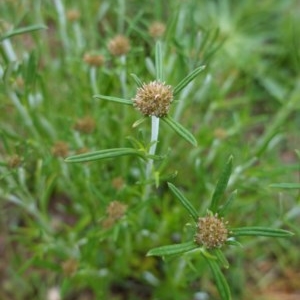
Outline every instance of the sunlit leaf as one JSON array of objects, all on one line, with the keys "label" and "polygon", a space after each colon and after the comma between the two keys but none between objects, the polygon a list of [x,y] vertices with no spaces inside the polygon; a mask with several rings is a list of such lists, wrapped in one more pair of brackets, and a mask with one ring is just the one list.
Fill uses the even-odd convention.
[{"label": "sunlit leaf", "polygon": [[93,98],[115,102],[121,104],[129,105],[133,105],[133,101],[131,100],[120,98],[110,96],[98,95],[94,95]]},{"label": "sunlit leaf", "polygon": [[192,133],[185,128],[179,123],[177,122],[169,116],[167,116],[163,118],[160,119],[166,123],[179,135],[194,146],[197,146],[197,142],[195,138]]},{"label": "sunlit leaf", "polygon": [[71,163],[75,163],[93,161],[105,159],[112,158],[129,155],[138,156],[144,159],[146,159],[146,158],[143,152],[137,150],[132,148],[117,148],[113,149],[108,149],[96,151],[95,152],[85,153],[77,155],[71,156],[65,159],[66,162]]},{"label": "sunlit leaf", "polygon": [[223,300],[231,300],[231,294],[230,289],[225,277],[222,272],[219,265],[218,266],[218,262],[214,260],[208,259],[204,256],[206,260],[209,265],[213,275],[215,282],[221,298]]},{"label": "sunlit leaf", "polygon": [[151,249],[147,254],[147,256],[164,256],[180,254],[193,250],[199,247],[194,241],[192,241],[188,242],[179,244],[169,245],[159,247]]},{"label": "sunlit leaf", "polygon": [[232,162],[233,158],[234,157],[230,156],[224,167],[213,194],[210,207],[209,206],[209,210],[213,212],[213,213],[217,212],[217,207],[218,209],[219,202],[225,191],[231,174],[232,168]]},{"label": "sunlit leaf", "polygon": [[232,236],[256,236],[275,237],[282,238],[289,237],[295,235],[291,232],[286,230],[278,229],[274,229],[266,227],[241,227],[243,228],[238,228],[230,229],[230,231]]},{"label": "sunlit leaf", "polygon": [[189,213],[191,215],[195,222],[197,222],[199,216],[196,210],[190,202],[185,197],[180,191],[180,190],[175,187],[172,183],[168,183],[168,186],[173,193],[178,199],[184,207]]},{"label": "sunlit leaf", "polygon": [[191,82],[195,77],[199,75],[199,73],[203,71],[205,68],[205,66],[201,66],[197,68],[188,75],[181,81],[180,81],[174,89],[173,94],[175,96]]}]

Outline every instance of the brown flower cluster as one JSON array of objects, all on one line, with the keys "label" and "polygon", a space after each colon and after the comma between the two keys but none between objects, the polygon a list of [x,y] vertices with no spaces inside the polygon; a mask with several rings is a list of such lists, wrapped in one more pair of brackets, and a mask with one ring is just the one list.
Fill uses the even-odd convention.
[{"label": "brown flower cluster", "polygon": [[166,28],[165,24],[161,22],[157,21],[154,21],[149,27],[148,31],[151,37],[156,38],[162,37],[165,32]]},{"label": "brown flower cluster", "polygon": [[169,112],[170,106],[173,100],[173,94],[171,86],[165,84],[157,81],[153,81],[148,84],[143,84],[143,87],[138,88],[136,96],[133,99],[133,103],[134,107],[138,109],[141,113],[147,116],[151,116],[162,117],[166,116]]},{"label": "brown flower cluster", "polygon": [[103,65],[105,60],[103,55],[100,54],[95,52],[88,52],[84,54],[83,61],[92,67],[99,67]]},{"label": "brown flower cluster", "polygon": [[108,49],[111,54],[115,56],[120,56],[124,55],[128,53],[130,49],[130,45],[129,40],[128,38],[122,35],[118,35],[116,36],[108,42]]},{"label": "brown flower cluster", "polygon": [[198,219],[197,230],[195,237],[195,242],[198,244],[203,246],[208,249],[216,248],[220,248],[226,241],[228,237],[228,230],[226,227],[227,223],[224,222],[223,218],[218,218],[217,214],[213,215],[209,215],[205,217]]},{"label": "brown flower cluster", "polygon": [[85,134],[89,134],[93,132],[94,131],[96,127],[96,123],[94,119],[88,116],[82,118],[77,120],[74,125],[74,129],[80,132]]},{"label": "brown flower cluster", "polygon": [[108,214],[107,218],[104,219],[102,223],[103,227],[108,228],[112,227],[116,222],[118,220],[123,217],[127,209],[127,205],[115,200],[116,201],[112,201],[108,206],[106,210],[107,216]]}]

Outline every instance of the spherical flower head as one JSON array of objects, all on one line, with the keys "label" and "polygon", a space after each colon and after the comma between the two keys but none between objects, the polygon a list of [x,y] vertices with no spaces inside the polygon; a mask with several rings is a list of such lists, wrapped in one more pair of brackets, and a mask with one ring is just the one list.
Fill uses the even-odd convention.
[{"label": "spherical flower head", "polygon": [[74,129],[80,132],[85,134],[89,134],[93,132],[94,131],[96,127],[96,123],[94,119],[88,116],[85,117],[81,119],[78,119],[74,125]]},{"label": "spherical flower head", "polygon": [[136,96],[133,99],[133,103],[134,107],[138,109],[140,112],[146,116],[150,116],[163,117],[167,115],[169,111],[171,102],[173,101],[173,94],[171,86],[165,84],[157,81],[153,81],[148,84],[143,84],[143,87],[138,88]]},{"label": "spherical flower head", "polygon": [[150,25],[148,30],[151,37],[156,38],[162,37],[166,29],[166,27],[164,23],[157,21],[155,21]]},{"label": "spherical flower head", "polygon": [[103,65],[105,60],[103,55],[100,54],[95,52],[88,52],[84,54],[83,61],[92,67],[99,67]]},{"label": "spherical flower head", "polygon": [[219,248],[225,243],[228,237],[228,230],[226,227],[227,223],[224,222],[223,218],[218,218],[217,214],[213,215],[209,215],[205,217],[198,219],[197,230],[195,237],[195,242],[200,245],[208,249]]},{"label": "spherical flower head", "polygon": [[115,56],[120,56],[124,55],[128,53],[130,49],[130,45],[129,40],[128,38],[122,35],[118,35],[116,36],[108,42],[108,49],[111,54]]}]

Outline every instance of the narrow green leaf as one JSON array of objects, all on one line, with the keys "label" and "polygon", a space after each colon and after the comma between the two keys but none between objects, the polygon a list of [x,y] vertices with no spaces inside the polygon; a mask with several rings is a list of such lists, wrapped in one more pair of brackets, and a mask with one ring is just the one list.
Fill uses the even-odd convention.
[{"label": "narrow green leaf", "polygon": [[87,153],[71,156],[65,159],[66,162],[71,163],[75,163],[93,161],[111,158],[117,157],[121,156],[132,155],[138,156],[144,159],[146,159],[145,155],[142,152],[132,148],[117,148],[113,149],[107,149],[93,152]]},{"label": "narrow green leaf", "polygon": [[221,250],[222,249],[217,248],[213,250],[213,254],[217,257],[218,261],[221,263],[223,267],[227,269],[228,267],[229,269],[229,263],[224,254]]},{"label": "narrow green leaf", "polygon": [[129,74],[131,75],[138,87],[142,87],[143,83],[138,76],[133,73]]},{"label": "narrow green leaf", "polygon": [[93,98],[94,98],[110,101],[122,104],[129,105],[133,105],[133,101],[131,100],[120,98],[110,96],[98,95],[94,95]]},{"label": "narrow green leaf", "polygon": [[192,241],[188,242],[179,244],[169,245],[159,247],[151,249],[146,255],[149,256],[164,256],[180,254],[193,250],[199,247],[194,241]]},{"label": "narrow green leaf", "polygon": [[47,26],[40,24],[36,24],[38,25],[33,25],[25,27],[19,28],[13,30],[8,32],[2,36],[0,38],[0,42],[4,40],[13,36],[18,35],[35,31],[45,29],[47,29]]},{"label": "narrow green leaf", "polygon": [[181,81],[178,83],[174,89],[173,94],[175,96],[184,88],[197,76],[198,76],[200,72],[202,72],[205,68],[205,66],[200,66],[194,70]]},{"label": "narrow green leaf", "polygon": [[286,230],[278,229],[274,229],[266,227],[241,227],[243,228],[238,228],[230,229],[230,231],[232,236],[256,236],[275,237],[282,238],[289,237],[295,235],[291,232]]},{"label": "narrow green leaf", "polygon": [[163,82],[164,78],[163,77],[163,66],[162,55],[161,44],[158,40],[156,43],[155,60],[156,78],[157,81],[162,82]]},{"label": "narrow green leaf", "polygon": [[132,126],[134,128],[138,127],[138,126],[144,122],[144,121],[149,117],[145,116],[136,121],[134,123]]},{"label": "narrow green leaf", "polygon": [[198,217],[199,217],[197,212],[193,205],[188,201],[185,197],[172,183],[168,182],[168,186],[173,193],[178,199],[185,208],[190,214],[196,223],[198,221]]},{"label": "narrow green leaf", "polygon": [[233,158],[234,157],[230,156],[224,167],[220,177],[216,186],[216,188],[213,194],[210,207],[209,206],[209,210],[216,214],[218,206],[219,205],[219,201],[223,195],[226,188],[231,174],[232,168],[232,162]]},{"label": "narrow green leaf", "polygon": [[270,187],[275,188],[290,189],[300,189],[300,183],[278,183],[276,184],[271,184]]},{"label": "narrow green leaf", "polygon": [[229,208],[234,199],[236,198],[237,194],[237,190],[236,190],[233,192],[232,193],[224,204],[224,205],[221,206],[217,211],[217,212],[219,216],[224,216]]},{"label": "narrow green leaf", "polygon": [[209,259],[208,259],[204,256],[212,272],[218,290],[222,300],[231,300],[231,294],[230,289],[225,277],[222,272],[219,266],[217,261]]},{"label": "narrow green leaf", "polygon": [[194,146],[197,146],[197,142],[195,138],[192,133],[185,128],[179,123],[177,122],[169,116],[167,116],[162,118],[161,119],[161,120],[168,124],[175,132],[183,138]]}]

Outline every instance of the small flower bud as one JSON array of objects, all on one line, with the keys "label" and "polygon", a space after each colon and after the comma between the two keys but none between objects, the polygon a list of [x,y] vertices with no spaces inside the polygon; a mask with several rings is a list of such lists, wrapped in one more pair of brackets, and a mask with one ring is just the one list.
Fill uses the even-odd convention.
[{"label": "small flower bud", "polygon": [[108,49],[111,54],[115,56],[119,56],[124,55],[128,53],[130,49],[130,45],[129,40],[128,38],[122,35],[118,35],[112,39],[108,42]]},{"label": "small flower bud", "polygon": [[226,241],[228,237],[228,230],[226,227],[227,224],[224,222],[223,218],[218,218],[217,214],[213,215],[209,215],[203,218],[199,218],[197,226],[197,232],[195,236],[195,242],[198,244],[203,246],[208,249],[216,248],[220,248]]},{"label": "small flower bud", "polygon": [[122,202],[116,201],[112,201],[108,206],[106,210],[108,216],[116,220],[120,219],[123,216],[127,209],[127,205],[120,203]]},{"label": "small flower bud", "polygon": [[22,160],[20,156],[16,154],[15,154],[10,157],[8,159],[7,163],[10,168],[19,168],[17,167],[21,166],[22,162]]},{"label": "small flower bud", "polygon": [[148,84],[143,84],[142,88],[138,88],[136,96],[133,99],[133,105],[143,114],[147,116],[163,117],[167,115],[169,111],[171,102],[173,101],[173,94],[171,86],[165,84],[157,81],[153,81]]},{"label": "small flower bud", "polygon": [[166,25],[161,22],[157,21],[154,21],[149,27],[148,31],[151,37],[156,38],[162,37],[166,29]]}]

